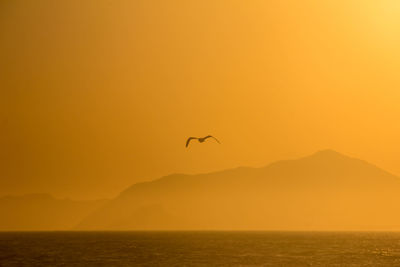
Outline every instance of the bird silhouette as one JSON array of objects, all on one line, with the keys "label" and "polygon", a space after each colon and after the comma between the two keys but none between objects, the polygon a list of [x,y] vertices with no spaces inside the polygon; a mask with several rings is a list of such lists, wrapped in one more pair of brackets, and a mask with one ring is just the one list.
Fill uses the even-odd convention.
[{"label": "bird silhouette", "polygon": [[187,148],[191,140],[196,139],[200,142],[198,143],[203,143],[205,141],[207,140],[205,139],[212,138],[214,139],[220,144],[219,140],[211,135],[206,136],[201,138],[195,137],[189,137],[186,142],[186,146]]}]

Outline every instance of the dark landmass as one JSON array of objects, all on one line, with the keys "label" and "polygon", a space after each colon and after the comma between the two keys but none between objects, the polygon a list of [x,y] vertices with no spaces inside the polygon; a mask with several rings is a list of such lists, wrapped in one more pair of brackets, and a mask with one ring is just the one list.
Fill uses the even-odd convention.
[{"label": "dark landmass", "polygon": [[400,229],[400,217],[397,211],[400,204],[400,178],[364,161],[346,156],[331,150],[325,150],[297,160],[280,161],[261,168],[240,168],[205,174],[193,175],[173,174],[154,181],[136,184],[125,190],[120,195],[89,215],[78,224],[75,229],[84,230],[393,230]]}]

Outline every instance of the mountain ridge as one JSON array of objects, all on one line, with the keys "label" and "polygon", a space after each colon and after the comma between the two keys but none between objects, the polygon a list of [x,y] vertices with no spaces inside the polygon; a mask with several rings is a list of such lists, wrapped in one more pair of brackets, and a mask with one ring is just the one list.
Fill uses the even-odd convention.
[{"label": "mountain ridge", "polygon": [[[75,229],[88,230],[153,230],[240,229],[283,229],[290,230],[309,229],[313,230],[324,229],[351,229],[350,220],[346,220],[344,216],[351,216],[357,223],[358,228],[378,229],[383,222],[395,217],[394,224],[400,227],[400,222],[390,209],[385,214],[379,205],[390,207],[392,203],[400,203],[400,179],[368,162],[347,156],[332,150],[322,150],[308,156],[293,160],[278,161],[259,168],[237,168],[202,174],[173,174],[148,182],[135,184],[129,187],[118,196],[80,222]],[[371,217],[369,209],[382,214],[381,220]]]}]

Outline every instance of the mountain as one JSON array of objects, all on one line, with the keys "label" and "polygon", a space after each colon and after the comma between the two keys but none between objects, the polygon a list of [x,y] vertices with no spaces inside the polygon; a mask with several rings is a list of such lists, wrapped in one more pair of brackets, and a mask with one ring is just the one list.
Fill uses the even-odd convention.
[{"label": "mountain", "polygon": [[261,168],[240,168],[211,173],[195,175],[173,174],[154,181],[135,184],[81,221],[76,228],[83,230],[389,230],[400,229],[400,216],[397,211],[400,204],[400,178],[364,161],[346,156],[331,150],[325,150],[297,160],[280,161]]},{"label": "mountain", "polygon": [[57,199],[48,194],[27,194],[29,195],[17,196],[6,196],[0,198],[0,214],[2,214],[0,222],[0,231],[21,230],[31,231],[42,230],[66,230],[71,229],[85,216],[93,212],[106,202],[105,200],[91,201],[75,201],[67,199]]}]

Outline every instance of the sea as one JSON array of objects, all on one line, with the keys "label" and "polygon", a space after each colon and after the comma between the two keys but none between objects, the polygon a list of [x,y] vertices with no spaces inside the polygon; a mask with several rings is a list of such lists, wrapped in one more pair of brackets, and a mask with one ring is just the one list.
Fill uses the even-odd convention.
[{"label": "sea", "polygon": [[161,232],[144,231],[140,232],[0,232],[0,266],[179,266],[375,266],[400,266],[400,233],[394,232],[240,232],[198,231],[194,232],[170,231]]}]

